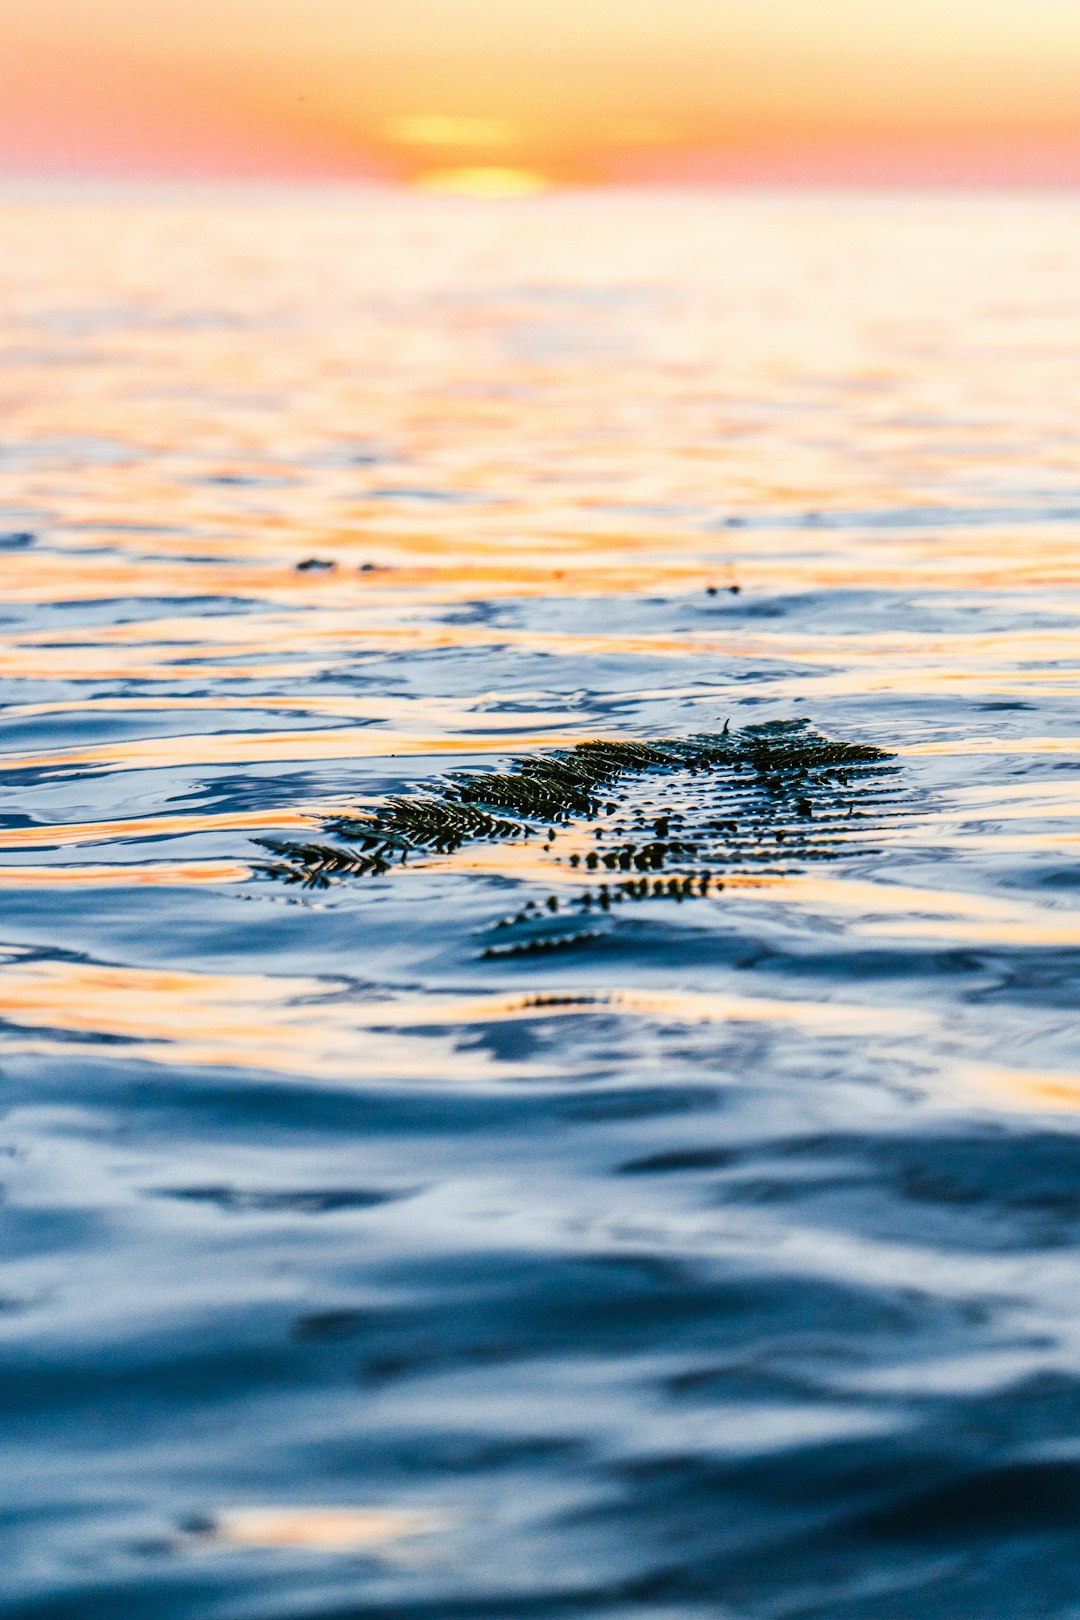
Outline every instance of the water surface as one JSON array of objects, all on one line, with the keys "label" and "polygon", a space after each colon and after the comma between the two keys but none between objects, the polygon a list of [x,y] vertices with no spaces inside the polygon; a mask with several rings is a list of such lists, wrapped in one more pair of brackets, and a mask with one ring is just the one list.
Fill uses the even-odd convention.
[{"label": "water surface", "polygon": [[[554,196],[491,206],[389,195],[7,198],[0,265],[0,1063],[3,1615],[11,1620],[359,1620],[608,1615],[624,1620],[1080,1616],[1080,870],[1079,221],[1074,198],[691,195]],[[581,913],[582,876],[555,847],[480,845],[316,891],[260,876],[258,838],[319,838],[322,821],[440,777],[587,740],[669,738],[803,717],[827,735],[895,754],[894,804],[821,861],[753,860],[703,897],[652,896]]]}]

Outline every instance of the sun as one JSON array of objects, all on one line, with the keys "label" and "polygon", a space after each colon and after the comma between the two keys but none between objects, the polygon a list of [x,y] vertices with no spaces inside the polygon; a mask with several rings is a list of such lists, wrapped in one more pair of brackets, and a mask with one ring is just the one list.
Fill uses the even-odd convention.
[{"label": "sun", "polygon": [[551,184],[544,175],[532,169],[510,166],[466,166],[437,169],[421,173],[411,182],[416,188],[430,192],[458,195],[487,200],[518,198],[537,195],[549,189]]}]

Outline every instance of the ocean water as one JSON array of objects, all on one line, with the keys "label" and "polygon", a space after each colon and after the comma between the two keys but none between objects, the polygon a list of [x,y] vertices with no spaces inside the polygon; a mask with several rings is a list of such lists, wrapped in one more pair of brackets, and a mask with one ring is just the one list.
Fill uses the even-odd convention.
[{"label": "ocean water", "polygon": [[[1080,213],[1075,196],[730,194],[553,196],[495,204],[396,194],[22,194],[0,202],[0,1182],[1,1615],[7,1620],[705,1620],[1006,1620],[1080,1616]],[[393,814],[386,803],[531,756],[706,733],[747,754],[748,770],[628,770],[552,828],[427,845],[323,885],[283,881],[261,839],[342,844],[325,822]],[[786,776],[761,756],[819,735],[890,755],[878,776]],[[620,815],[663,849],[619,864]]]}]

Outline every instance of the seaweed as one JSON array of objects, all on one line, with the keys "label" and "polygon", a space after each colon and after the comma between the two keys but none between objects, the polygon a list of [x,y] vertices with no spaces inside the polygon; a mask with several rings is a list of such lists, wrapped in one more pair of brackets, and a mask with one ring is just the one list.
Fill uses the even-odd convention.
[{"label": "seaweed", "polygon": [[[721,887],[719,873],[773,862],[830,858],[889,807],[888,790],[897,770],[891,754],[877,746],[830,739],[802,719],[662,740],[596,739],[546,753],[515,758],[503,770],[451,772],[426,789],[388,797],[380,806],[328,819],[323,828],[334,843],[259,840],[274,858],[257,864],[258,871],[287,883],[322,889],[336,879],[378,876],[414,857],[451,856],[467,843],[542,840],[543,850],[586,885],[576,904],[605,910],[628,899],[701,897]],[[560,901],[553,894],[541,910],[558,911]],[[667,791],[662,805],[653,796],[662,781]]]}]

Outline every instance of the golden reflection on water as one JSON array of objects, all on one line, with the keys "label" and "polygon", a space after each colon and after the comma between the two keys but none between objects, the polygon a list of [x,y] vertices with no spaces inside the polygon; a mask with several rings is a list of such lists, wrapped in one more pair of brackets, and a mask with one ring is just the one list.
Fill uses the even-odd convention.
[{"label": "golden reflection on water", "polygon": [[[69,823],[0,829],[0,849],[69,847],[101,842],[132,841],[236,829],[282,829],[304,832],[319,825],[320,816],[282,809],[270,811],[247,810],[225,813],[160,815],[86,823]],[[0,874],[0,885],[15,868],[8,868]],[[57,872],[58,878],[73,869],[66,865]],[[330,807],[320,807],[320,814],[331,814]]]},{"label": "golden reflection on water", "polygon": [[[1080,912],[1057,912],[1037,903],[970,891],[913,887],[887,878],[874,882],[788,872],[751,874],[736,872],[720,875],[719,890],[705,905],[727,911],[749,902],[795,907],[807,916],[846,913],[845,928],[854,935],[895,939],[932,939],[1011,944],[1068,945],[1080,943]],[[424,862],[424,869],[438,872],[455,870],[528,879],[573,896],[596,887],[597,875],[570,868],[528,846],[503,845],[476,849],[467,847],[455,855]],[[559,838],[559,851],[588,847],[585,841]],[[1038,841],[1024,840],[1022,848],[1038,848]],[[1046,847],[1057,848],[1061,840],[1046,840]],[[407,879],[408,870],[397,868],[398,875]],[[668,869],[678,873],[677,860]]]},{"label": "golden reflection on water", "polygon": [[82,766],[105,772],[237,763],[431,756],[493,752],[521,752],[539,748],[571,745],[580,739],[573,734],[515,733],[500,735],[497,746],[490,737],[463,736],[416,736],[382,729],[366,731],[343,728],[331,730],[199,733],[187,736],[153,738],[52,751],[0,754],[0,770],[45,769],[71,769]]},{"label": "golden reflection on water", "polygon": [[237,883],[252,875],[248,864],[228,860],[208,861],[182,861],[146,863],[124,862],[111,865],[66,864],[62,866],[9,866],[0,871],[0,889],[38,889],[138,887],[170,887]]},{"label": "golden reflection on water", "polygon": [[[490,563],[471,556],[448,556],[418,568],[406,562],[380,572],[356,574],[353,564],[314,573],[297,572],[297,540],[288,559],[270,568],[245,561],[210,563],[153,556],[154,540],[140,534],[137,553],[126,535],[110,536],[110,555],[81,556],[64,546],[51,555],[13,556],[4,560],[4,598],[14,603],[106,601],[121,597],[154,600],[180,596],[235,597],[305,612],[317,607],[416,614],[458,601],[528,599],[556,594],[567,597],[609,597],[655,591],[671,595],[703,591],[719,577],[748,590],[801,592],[852,587],[850,541],[834,555],[795,555],[803,547],[756,538],[752,553],[714,540],[700,557],[642,556],[634,567],[580,554],[554,569],[525,556]],[[1025,587],[1074,587],[1080,584],[1080,564],[1073,541],[1017,547],[1016,536],[980,537],[978,555],[945,562],[928,547],[874,544],[876,553],[862,560],[858,577],[862,588],[919,592],[1004,591]],[[771,548],[782,552],[773,562],[765,554]]]},{"label": "golden reflection on water", "polygon": [[757,898],[824,911],[835,909],[856,914],[846,924],[849,931],[865,938],[918,939],[979,943],[1056,946],[1080,944],[1080,912],[1056,912],[1036,903],[962,891],[916,888],[889,881],[870,883],[850,880],[795,876],[748,878],[736,875],[727,881],[728,890],[748,890]]},{"label": "golden reflection on water", "polygon": [[1038,1110],[1074,1112],[1080,1108],[1080,1071],[1026,1069],[989,1063],[958,1063],[951,1072],[951,1078],[960,1090],[976,1096],[983,1102],[991,1101],[997,1106],[1025,1111]]},{"label": "golden reflection on water", "polygon": [[[505,648],[538,655],[705,661],[718,698],[743,696],[737,682],[724,678],[732,659],[751,659],[762,665],[760,691],[775,698],[883,694],[1034,696],[1041,692],[1072,694],[1080,687],[1080,649],[1073,629],[936,636],[853,631],[843,634],[732,628],[720,633],[696,628],[681,634],[576,632],[424,622],[425,607],[415,602],[394,605],[403,622],[380,619],[369,607],[359,617],[335,599],[318,611],[160,619],[0,636],[0,676],[33,681],[47,664],[51,676],[75,680],[177,680],[203,666],[218,679],[290,682],[333,671],[344,655]],[[238,691],[231,706],[335,714],[349,718],[398,719],[411,712],[408,705],[381,700],[292,694],[288,690],[260,699]],[[212,708],[217,699],[163,694],[153,700],[109,695],[91,701],[107,707]],[[479,731],[493,725],[480,710],[457,707],[457,723]],[[62,712],[41,707],[12,705],[9,714]],[[793,663],[802,666],[797,677],[768,669]],[[1006,747],[990,740],[963,745],[967,750]],[[960,747],[951,743],[911,745],[923,751]],[[553,710],[545,722],[556,725],[564,716]],[[279,662],[286,652],[296,661]]]},{"label": "golden reflection on water", "polygon": [[[225,208],[192,198],[71,204],[3,202],[0,345],[6,383],[0,531],[33,532],[33,545],[0,546],[0,674],[8,684],[0,758],[14,824],[0,829],[7,889],[238,885],[250,872],[239,856],[18,865],[26,850],[313,828],[342,792],[302,789],[289,809],[183,810],[217,771],[509,754],[568,743],[615,726],[589,686],[590,669],[634,671],[621,695],[643,704],[693,697],[704,728],[747,701],[839,709],[850,734],[863,722],[910,763],[1066,764],[1080,741],[1038,717],[1003,736],[973,730],[977,700],[1045,706],[1078,693],[1075,425],[1080,381],[1060,333],[1074,304],[1080,254],[1071,202],[542,197],[506,216],[417,198],[297,200]],[[856,937],[1050,947],[1080,944],[1080,923],[1064,903],[965,888],[952,867],[937,890],[891,870],[923,840],[960,858],[1070,853],[1080,798],[1068,781],[951,783],[951,800],[883,830],[873,879],[792,875],[728,879],[719,915],[767,905]],[[320,1001],[317,1020],[293,1003],[325,991],[320,982],[15,964],[0,971],[6,1015],[17,1025],[123,1036],[159,1061],[208,1062],[348,1079],[365,1066],[372,1027],[355,1003]],[[22,773],[55,785],[136,772],[164,779],[161,804],[67,800],[24,821]],[[427,869],[546,884],[572,896],[583,882],[533,849],[468,849]],[[488,1076],[495,1067],[444,1042],[435,1062],[386,1037],[369,1058],[380,1073]],[[399,674],[424,659],[457,675],[499,653],[506,688],[390,679],[343,685],[384,660]],[[602,1003],[609,1012],[703,1018],[705,1002],[620,990]],[[793,1019],[795,1003],[762,1004],[754,1017]],[[741,1018],[733,999],[708,998],[717,1018]],[[533,1016],[487,1000],[481,1017]],[[439,1017],[469,1023],[468,1003]]]},{"label": "golden reflection on water", "polygon": [[390,1506],[374,1508],[279,1506],[238,1506],[218,1511],[207,1530],[191,1534],[182,1545],[188,1551],[225,1551],[231,1548],[260,1549],[290,1548],[321,1552],[377,1552],[410,1537],[429,1534],[451,1528],[453,1516],[428,1510],[410,1510]]},{"label": "golden reflection on water", "polygon": [[[463,727],[479,733],[501,733],[517,729],[517,725],[509,725],[505,716],[470,709],[443,699],[395,699],[388,695],[376,698],[275,694],[272,699],[242,694],[229,696],[228,707],[237,711],[274,709],[279,712],[293,711],[361,720],[413,719]],[[222,712],[222,699],[187,695],[162,698],[119,697],[110,695],[97,698],[9,705],[4,712],[10,720],[66,713],[144,713],[201,711]],[[534,724],[556,726],[566,722],[563,711],[529,711]]]},{"label": "golden reflection on water", "polygon": [[951,755],[1014,755],[1020,757],[1041,754],[1059,754],[1080,755],[1080,736],[1057,737],[985,738],[962,738],[902,746],[897,752],[914,756],[946,754]]},{"label": "golden reflection on water", "polygon": [[[265,1074],[339,1082],[369,1079],[447,1082],[542,1078],[543,1066],[524,1062],[501,1065],[481,1053],[460,1052],[452,1034],[431,1035],[421,1043],[395,1033],[370,1015],[331,995],[335,987],[315,978],[199,974],[53,962],[15,963],[0,974],[0,1013],[13,1027],[64,1032],[74,1038],[107,1036],[124,1042],[124,1058],[161,1065],[251,1070]],[[92,1057],[102,1051],[74,1040],[10,1035],[8,1050],[62,1056],[82,1050]]]},{"label": "golden reflection on water", "polygon": [[[852,1035],[915,1030],[926,1022],[919,1014],[853,1005],[630,988],[576,993],[564,990],[366,1002],[345,994],[347,986],[314,978],[159,971],[68,962],[19,960],[16,956],[0,973],[0,1016],[13,1027],[122,1040],[126,1057],[162,1064],[237,1068],[333,1081],[376,1079],[442,1082],[494,1079],[550,1079],[550,1070],[539,1062],[500,1060],[460,1048],[450,1031],[499,1022],[603,1015],[628,1015],[681,1023],[749,1023],[786,1025],[810,1035]],[[74,1051],[59,1040],[9,1038],[7,1047],[16,1051]]]}]

